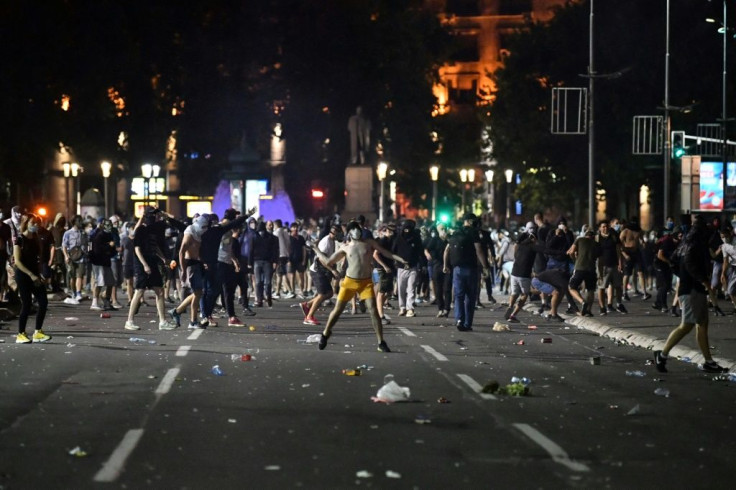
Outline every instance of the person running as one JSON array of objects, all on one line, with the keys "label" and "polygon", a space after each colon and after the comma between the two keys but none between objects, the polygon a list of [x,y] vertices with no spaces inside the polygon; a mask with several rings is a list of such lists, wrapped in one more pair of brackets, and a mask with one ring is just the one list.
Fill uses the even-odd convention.
[{"label": "person running", "polygon": [[521,310],[529,296],[531,291],[532,271],[538,254],[543,254],[545,250],[545,244],[537,242],[533,227],[527,227],[523,233],[519,235],[510,277],[510,283],[511,295],[509,299],[509,305],[505,313],[504,318],[510,322],[515,323],[519,321],[516,316]]},{"label": "person running", "polygon": [[[315,259],[310,268],[310,274],[316,294],[310,301],[299,303],[305,316],[303,323],[309,325],[320,325],[319,321],[314,316],[321,304],[332,297],[334,293],[332,285],[332,276],[337,277],[338,273],[333,267],[325,267],[321,261]],[[309,246],[316,253],[317,249],[326,256],[331,256],[335,253],[336,243],[342,241],[343,236],[341,227],[334,223],[330,228],[329,233],[320,240],[317,247]]]},{"label": "person running", "polygon": [[382,254],[387,256],[400,263],[405,263],[404,259],[398,255],[392,253],[382,247],[374,239],[363,239],[362,228],[358,222],[349,222],[346,229],[350,238],[349,242],[338,250],[331,256],[327,256],[319,248],[315,248],[315,253],[324,266],[331,267],[341,260],[347,259],[347,268],[345,277],[342,281],[335,306],[329,317],[321,336],[318,346],[320,350],[324,349],[331,334],[332,329],[338,320],[346,305],[354,296],[358,295],[360,299],[365,301],[378,342],[378,352],[391,352],[383,337],[382,323],[376,307],[374,290],[371,275],[373,251],[377,250]]},{"label": "person running", "polygon": [[679,263],[680,281],[678,290],[680,306],[682,311],[681,324],[670,333],[662,350],[655,350],[653,354],[656,368],[659,372],[667,372],[666,364],[671,350],[677,344],[695,327],[697,342],[705,362],[698,366],[700,370],[710,373],[723,373],[729,370],[720,366],[712,359],[708,334],[709,313],[707,304],[710,287],[710,279],[708,275],[712,270],[707,244],[708,236],[705,221],[701,216],[696,216],[693,226],[684,239],[684,243],[674,257]]},{"label": "person running", "polygon": [[[52,338],[45,334],[42,329],[48,305],[45,283],[41,276],[41,251],[37,234],[41,220],[35,214],[29,214],[22,217],[18,231],[13,237],[14,243],[13,247],[14,267],[15,278],[21,302],[21,306],[16,343],[26,344],[33,342],[45,342]],[[27,321],[31,311],[32,303],[34,297],[38,305],[35,323],[35,333],[29,338],[25,332]]]},{"label": "person running", "polygon": [[[165,315],[165,304],[163,294],[163,279],[160,266],[165,266],[165,261],[160,245],[164,240],[164,236],[167,225],[166,220],[174,221],[170,215],[163,215],[159,209],[148,207],[142,215],[135,229],[134,240],[134,286],[135,290],[128,314],[128,318],[123,327],[127,330],[140,330],[139,326],[135,324],[134,319],[146,289],[153,289],[156,296],[156,305],[159,321],[159,330],[172,330],[177,326],[167,321]],[[164,220],[157,219],[158,214],[164,216]]]},{"label": "person running", "polygon": [[[217,266],[222,285],[222,292],[223,304],[228,316],[228,326],[235,327],[241,327],[246,325],[235,315],[235,293],[238,283],[238,275],[240,272],[240,263],[235,256],[235,246],[239,247],[238,239],[240,234],[240,228],[237,227],[223,234],[218,254],[218,261]],[[236,213],[234,209],[228,209],[225,213],[222,223],[227,224],[236,219]]]},{"label": "person running", "polygon": [[[391,319],[385,312],[384,306],[394,290],[394,263],[388,256],[384,256],[376,249],[373,254],[374,264],[374,282],[376,290],[376,304],[379,315],[383,324],[386,325],[391,323]],[[385,250],[392,250],[395,229],[393,224],[383,225],[379,231],[379,238],[377,241]]]},{"label": "person running", "polygon": [[566,266],[565,268],[553,268],[545,270],[532,279],[532,287],[545,294],[551,297],[550,306],[550,311],[544,318],[550,321],[564,322],[564,320],[558,313],[558,309],[563,297],[569,295],[569,287],[570,275]]},{"label": "person running", "polygon": [[[596,265],[596,260],[599,255],[600,251],[598,244],[594,238],[595,235],[591,227],[587,229],[584,236],[578,237],[568,251],[568,255],[574,259],[574,271],[569,283],[569,290],[572,297],[582,305],[578,314],[581,316],[592,316],[591,310],[595,291],[597,286]],[[581,285],[583,284],[587,293],[584,299],[579,290]]]},{"label": "person running", "polygon": [[198,321],[198,315],[204,284],[204,272],[200,254],[202,235],[209,227],[209,221],[206,215],[201,215],[193,219],[192,224],[185,228],[178,258],[181,265],[181,282],[190,292],[178,306],[168,311],[179,327],[181,322],[181,315],[189,306],[190,310],[190,320],[188,328],[193,330],[207,327]]}]

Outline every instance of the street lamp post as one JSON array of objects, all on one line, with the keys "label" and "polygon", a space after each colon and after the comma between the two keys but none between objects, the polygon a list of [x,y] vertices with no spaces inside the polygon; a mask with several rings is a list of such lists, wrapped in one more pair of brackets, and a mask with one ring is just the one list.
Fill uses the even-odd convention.
[{"label": "street lamp post", "polygon": [[144,178],[143,187],[144,206],[148,204],[149,190],[150,180],[153,170],[153,165],[145,163],[141,165],[141,171]]},{"label": "street lamp post", "polygon": [[513,177],[513,173],[514,173],[512,169],[508,169],[503,173],[505,173],[506,185],[507,183],[506,190],[507,197],[506,214],[507,226],[510,219],[511,213],[511,185]]},{"label": "street lamp post", "polygon": [[[727,95],[727,41],[729,29],[727,25],[727,0],[723,0],[723,18],[721,26],[717,31],[723,35],[722,53],[722,115],[721,119],[722,135],[722,149],[723,169],[722,171],[723,211],[726,212],[727,198],[728,175],[727,166],[728,161],[727,142]],[[715,24],[715,19],[710,18],[705,20]]]},{"label": "street lamp post", "polygon": [[66,211],[67,219],[71,221],[71,210],[70,201],[69,182],[71,175],[71,163],[67,162],[62,164],[64,179],[65,177],[65,191]]},{"label": "street lamp post", "polygon": [[468,178],[468,173],[467,169],[460,169],[460,177],[462,186],[461,203],[461,213],[465,213],[466,209],[466,190]]},{"label": "street lamp post", "polygon": [[[161,167],[155,163],[152,167],[153,194],[154,198],[153,202],[155,207],[159,206],[158,205],[158,197],[159,197],[157,193],[159,189],[158,188],[157,181],[160,174]],[[149,183],[149,198],[151,194],[150,191],[151,187]]]},{"label": "street lamp post", "polygon": [[104,180],[104,210],[106,218],[110,216],[109,210],[108,189],[108,180],[110,176],[111,170],[111,163],[107,161],[104,161],[100,164]]},{"label": "street lamp post", "polygon": [[489,214],[492,214],[493,210],[493,186],[494,170],[490,169],[485,171],[485,175],[487,183],[487,205]]},{"label": "street lamp post", "polygon": [[380,185],[379,204],[379,221],[384,224],[385,194],[385,180],[387,175],[388,165],[386,162],[380,162],[377,166],[376,170]]},{"label": "street lamp post", "polygon": [[430,175],[432,182],[432,212],[431,216],[432,222],[436,222],[437,195],[437,191],[438,183],[437,185],[439,171],[439,167],[436,165],[430,166]]},{"label": "street lamp post", "polygon": [[71,171],[71,175],[75,180],[75,190],[74,192],[76,204],[76,214],[81,215],[81,200],[79,179],[79,175],[83,168],[77,163],[73,162],[70,167]]}]

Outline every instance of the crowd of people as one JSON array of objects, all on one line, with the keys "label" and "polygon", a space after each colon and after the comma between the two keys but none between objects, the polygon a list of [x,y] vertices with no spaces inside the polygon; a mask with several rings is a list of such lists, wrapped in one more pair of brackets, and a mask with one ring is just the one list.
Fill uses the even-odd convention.
[{"label": "crowd of people", "polygon": [[[707,334],[709,307],[718,315],[725,314],[717,302],[725,296],[736,306],[736,241],[730,224],[721,225],[717,218],[708,223],[700,216],[678,226],[668,217],[662,230],[641,231],[636,218],[603,220],[595,228],[584,225],[579,233],[572,232],[563,216],[552,226],[540,214],[516,232],[484,229],[475,214],[465,214],[454,229],[442,223],[421,226],[407,218],[372,229],[362,216],[344,223],[340,217],[284,223],[279,219],[267,220],[228,209],[221,218],[209,213],[182,220],[149,206],[137,221],[125,221],[116,216],[94,220],[75,215],[68,221],[59,213],[51,223],[16,206],[7,220],[0,222],[0,289],[4,297],[15,294],[21,303],[17,343],[45,342],[51,338],[42,329],[50,292],[65,293],[64,303],[77,306],[89,299],[91,310],[110,311],[128,308],[125,330],[140,330],[135,320],[146,290],[154,290],[159,330],[179,328],[184,315],[189,329],[204,329],[227,317],[227,326],[245,326],[239,316],[253,316],[260,309],[272,307],[274,299],[299,301],[306,325],[321,325],[316,316],[321,305],[334,304],[318,345],[323,350],[342,312],[369,312],[380,351],[389,352],[381,328],[392,321],[387,313],[397,301],[398,316],[415,317],[417,304],[433,303],[439,318],[453,316],[456,328],[462,332],[472,331],[475,309],[484,307],[480,294],[485,290],[487,303],[495,304],[493,288],[509,297],[504,319],[516,323],[526,301],[539,301],[538,313],[550,321],[563,321],[558,311],[566,299],[566,313],[593,317],[596,302],[599,315],[627,314],[625,302],[638,298],[647,302],[656,293],[652,308],[683,319],[654,358],[658,369],[665,370],[668,352],[694,327],[706,362],[700,367],[709,372],[723,371],[711,358]],[[24,330],[35,301],[36,328],[30,338]]]}]

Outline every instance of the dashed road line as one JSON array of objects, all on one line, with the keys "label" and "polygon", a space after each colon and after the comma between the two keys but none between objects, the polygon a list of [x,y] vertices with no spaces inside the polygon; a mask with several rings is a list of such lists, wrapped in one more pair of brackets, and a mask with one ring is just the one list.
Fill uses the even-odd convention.
[{"label": "dashed road line", "polygon": [[178,357],[183,357],[187,355],[191,348],[191,346],[187,345],[182,345],[177,350],[175,355]]},{"label": "dashed road line", "polygon": [[196,329],[189,335],[187,339],[190,340],[195,340],[199,338],[202,334],[204,331],[204,329]]},{"label": "dashed road line", "polygon": [[584,464],[571,460],[566,452],[561,447],[534,428],[527,424],[517,423],[512,425],[548,452],[554,461],[565,466],[573,471],[580,472],[587,472],[591,469]]},{"label": "dashed road line", "polygon": [[180,370],[178,367],[169,369],[157,388],[154,394],[161,395],[165,394],[169,392],[174,381]]},{"label": "dashed road line", "polygon": [[144,429],[132,429],[127,432],[120,443],[113,452],[110,457],[94,477],[94,481],[99,482],[113,482],[118,478],[124,467],[126,460],[135,448],[144,433]]},{"label": "dashed road line", "polygon": [[428,353],[434,357],[439,361],[448,361],[448,358],[443,355],[430,346],[428,345],[421,345],[422,348]]},{"label": "dashed road line", "polygon": [[397,327],[397,329],[401,331],[404,335],[411,337],[416,337],[416,334],[415,334],[411,331],[405,327]]},{"label": "dashed road line", "polygon": [[471,377],[465,374],[456,374],[459,378],[483,399],[494,400],[498,398],[491,394],[487,393],[483,393],[482,386],[478,383]]}]

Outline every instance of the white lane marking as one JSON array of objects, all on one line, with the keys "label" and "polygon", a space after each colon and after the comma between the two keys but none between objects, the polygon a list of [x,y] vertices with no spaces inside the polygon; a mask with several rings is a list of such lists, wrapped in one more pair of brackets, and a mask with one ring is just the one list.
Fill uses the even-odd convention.
[{"label": "white lane marking", "polygon": [[497,397],[489,393],[482,393],[482,386],[478,383],[471,377],[465,374],[456,374],[459,378],[483,399],[493,400],[497,400]]},{"label": "white lane marking", "polygon": [[439,361],[448,361],[448,358],[446,357],[442,354],[438,352],[430,346],[426,345],[421,345],[422,348],[428,353],[434,357]]},{"label": "white lane marking", "polygon": [[168,393],[177,375],[179,374],[180,370],[178,367],[169,369],[159,385],[156,390],[155,393],[160,395]]},{"label": "white lane marking", "polygon": [[416,334],[415,334],[405,327],[396,327],[405,335],[411,337],[416,337]]},{"label": "white lane marking", "polygon": [[179,357],[183,357],[186,356],[191,348],[191,346],[187,345],[183,345],[178,348],[175,355]]},{"label": "white lane marking", "polygon": [[126,460],[135,448],[144,432],[144,429],[131,429],[125,435],[121,442],[113,452],[107,461],[92,479],[97,482],[113,482],[119,477],[125,464]]},{"label": "white lane marking", "polygon": [[569,456],[561,447],[534,428],[527,424],[516,423],[512,425],[548,452],[554,461],[565,466],[573,471],[582,472],[586,472],[591,471],[589,467],[582,463],[570,460]]},{"label": "white lane marking", "polygon": [[199,338],[202,334],[204,331],[204,329],[196,329],[191,333],[187,339],[190,340],[195,340]]}]

